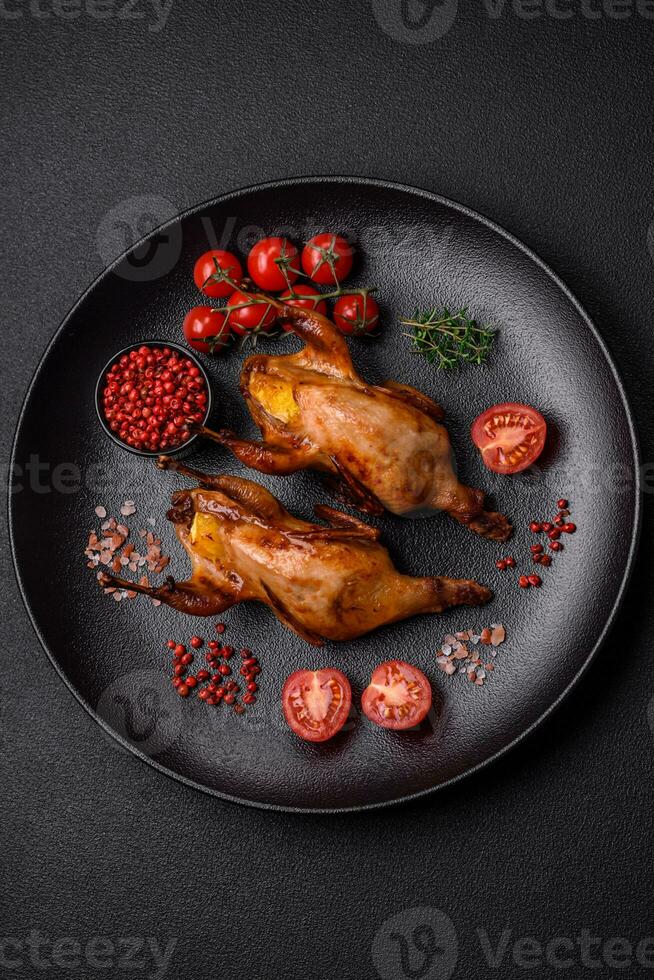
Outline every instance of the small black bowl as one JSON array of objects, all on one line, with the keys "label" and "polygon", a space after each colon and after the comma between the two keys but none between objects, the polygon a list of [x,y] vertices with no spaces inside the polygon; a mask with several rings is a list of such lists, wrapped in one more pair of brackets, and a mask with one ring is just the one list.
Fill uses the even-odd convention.
[{"label": "small black bowl", "polygon": [[106,376],[111,367],[125,354],[129,354],[133,350],[145,346],[157,348],[167,347],[183,355],[192,361],[200,371],[205,383],[207,394],[207,403],[203,423],[205,424],[212,410],[213,396],[209,378],[203,366],[190,350],[175,343],[163,340],[143,340],[137,343],[132,344],[116,352],[105,365],[99,375],[95,390],[95,406],[98,419],[107,436],[116,444],[127,451],[139,456],[153,458],[163,453],[169,456],[175,456],[186,452],[199,436],[195,433],[188,440],[177,447],[154,451],[138,449],[127,444],[115,433],[111,430],[106,420],[101,403],[101,394],[106,382]]}]

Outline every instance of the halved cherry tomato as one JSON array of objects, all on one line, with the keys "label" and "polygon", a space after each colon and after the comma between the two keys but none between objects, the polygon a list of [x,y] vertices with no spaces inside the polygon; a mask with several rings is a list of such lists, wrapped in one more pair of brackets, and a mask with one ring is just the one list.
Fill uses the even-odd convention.
[{"label": "halved cherry tomato", "polygon": [[255,294],[250,295],[237,290],[232,293],[227,302],[228,307],[239,307],[229,311],[227,319],[231,330],[238,335],[242,336],[249,332],[268,332],[275,323],[277,313],[273,306],[262,297],[259,297]]},{"label": "halved cherry tomato", "polygon": [[487,468],[497,473],[510,474],[519,472],[530,466],[542,453],[545,443],[547,427],[544,417],[532,406],[516,403],[503,403],[491,407],[481,414],[473,423],[471,429],[471,436],[474,443],[481,452],[483,461]]},{"label": "halved cherry tomato", "polygon": [[[299,283],[293,286],[293,291],[287,291],[280,296],[280,300],[290,306],[314,310],[320,314],[327,315],[327,305],[325,300],[321,299],[320,291],[309,285]],[[282,325],[286,331],[292,331],[292,326]]]},{"label": "halved cherry tomato", "polygon": [[334,305],[333,318],[335,323],[344,334],[359,335],[373,331],[379,323],[379,307],[373,296],[366,294],[354,294],[340,297]]},{"label": "halved cherry tomato", "polygon": [[362,708],[369,720],[382,727],[395,730],[407,729],[417,725],[423,720],[429,711],[432,701],[431,687],[428,679],[419,669],[403,661],[394,660],[383,663],[373,671],[371,682],[362,695]]},{"label": "halved cherry tomato", "polygon": [[[242,265],[236,256],[225,250],[215,249],[206,252],[197,259],[194,268],[194,281],[197,287],[207,296],[217,298],[228,296],[234,289],[235,284],[239,284],[243,277]],[[228,282],[220,278],[223,274],[233,281]]]},{"label": "halved cherry tomato", "polygon": [[198,306],[191,309],[187,314],[183,323],[183,331],[185,339],[191,347],[198,351],[219,354],[227,344],[230,336],[230,328],[223,311],[207,306]]},{"label": "halved cherry tomato", "polygon": [[348,717],[351,705],[351,688],[347,677],[340,671],[334,668],[324,668],[316,671],[300,670],[289,676],[284,685],[282,692],[282,705],[286,721],[295,733],[305,740],[315,742],[325,741],[333,737],[343,726]]},{"label": "halved cherry tomato", "polygon": [[304,272],[315,282],[322,285],[339,285],[350,273],[353,263],[353,248],[343,236],[326,233],[322,233],[314,236],[307,242],[303,250],[301,259]]},{"label": "halved cherry tomato", "polygon": [[255,244],[248,255],[247,262],[248,272],[251,278],[260,288],[270,292],[285,289],[298,278],[300,274],[298,252],[297,248],[289,239],[280,237],[269,237],[261,240]]}]

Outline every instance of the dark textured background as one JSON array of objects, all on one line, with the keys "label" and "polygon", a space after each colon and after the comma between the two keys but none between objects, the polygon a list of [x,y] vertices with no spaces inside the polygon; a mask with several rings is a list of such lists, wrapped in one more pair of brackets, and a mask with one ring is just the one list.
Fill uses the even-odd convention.
[{"label": "dark textured background", "polygon": [[[654,22],[640,16],[526,20],[511,9],[492,19],[480,2],[467,3],[445,36],[420,45],[398,40],[397,24],[382,30],[369,3],[175,3],[164,30],[154,34],[145,1],[134,8],[149,19],[38,18],[16,0],[4,6],[23,15],[11,21],[0,11],[2,131],[2,455],[6,459],[23,395],[42,351],[69,307],[111,257],[95,240],[103,216],[126,197],[157,193],[179,209],[243,184],[306,173],[361,173],[426,186],[488,215],[535,249],[567,282],[595,320],[615,355],[640,426],[644,460],[653,459],[651,303],[654,268],[647,232],[654,217],[651,48]],[[373,938],[386,918],[415,905],[439,908],[453,920],[460,944],[456,977],[519,977],[531,972],[508,956],[499,970],[487,964],[475,929],[486,929],[495,946],[505,928],[517,937],[623,936],[634,942],[653,934],[651,845],[654,745],[647,714],[652,693],[651,516],[648,509],[636,578],[608,645],[577,692],[535,737],[488,771],[422,804],[354,817],[302,818],[229,806],[176,785],[128,755],[115,751],[58,680],[35,640],[17,591],[2,525],[4,670],[2,674],[3,904],[1,934],[24,940],[32,929],[85,942],[95,936],[179,938],[168,975],[195,980],[205,976],[374,978]],[[3,976],[92,976],[90,968],[38,970],[25,954],[22,969],[4,970]],[[593,975],[649,975],[639,965],[620,971],[604,964]],[[66,528],[53,529],[53,547],[65,546]],[[577,978],[587,971],[577,963],[560,974]],[[417,978],[448,975],[416,968]],[[387,0],[384,11],[400,10],[399,0]]]}]

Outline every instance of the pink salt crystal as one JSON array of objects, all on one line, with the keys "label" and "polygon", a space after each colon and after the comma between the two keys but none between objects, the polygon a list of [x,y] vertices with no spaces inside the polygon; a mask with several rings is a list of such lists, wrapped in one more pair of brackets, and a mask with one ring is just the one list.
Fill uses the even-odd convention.
[{"label": "pink salt crystal", "polygon": [[498,624],[492,629],[491,638],[491,644],[496,647],[497,646],[504,642],[506,635],[505,629],[503,625]]}]

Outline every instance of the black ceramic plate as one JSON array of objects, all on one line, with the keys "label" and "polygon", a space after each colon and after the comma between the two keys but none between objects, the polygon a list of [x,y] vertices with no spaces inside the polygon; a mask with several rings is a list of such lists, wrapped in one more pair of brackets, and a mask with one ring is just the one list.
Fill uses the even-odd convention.
[{"label": "black ceramic plate", "polygon": [[[15,444],[10,520],[15,561],[22,590],[39,637],[57,669],[77,698],[121,744],[171,775],[212,793],[248,804],[302,810],[364,808],[406,799],[441,787],[496,757],[541,721],[578,680],[606,633],[622,594],[634,552],[639,520],[638,466],[634,430],[622,388],[606,348],[584,312],[560,281],[518,242],[480,216],[432,194],[379,181],[328,178],[279,182],[228,195],[181,216],[105,271],[72,310],[41,361],[24,406]],[[483,540],[443,516],[421,521],[382,518],[383,537],[399,567],[409,572],[473,576],[496,590],[490,607],[413,619],[350,643],[313,649],[281,626],[267,609],[252,604],[226,614],[226,641],[259,653],[263,668],[258,702],[245,716],[178,697],[170,685],[169,636],[185,641],[196,631],[210,637],[213,621],[189,619],[141,598],[117,603],[101,592],[83,554],[89,530],[100,526],[93,509],[101,503],[114,515],[125,498],[134,499],[139,512],[127,522],[136,530],[154,515],[177,578],[186,575],[187,562],[164,515],[171,492],[185,482],[118,448],[106,436],[94,415],[94,385],[98,372],[113,352],[145,337],[179,340],[183,313],[200,301],[191,276],[195,257],[218,241],[242,252],[262,233],[289,233],[298,241],[321,229],[343,231],[357,240],[359,258],[353,282],[378,285],[384,325],[380,339],[352,341],[355,364],[372,383],[391,377],[423,389],[444,405],[462,479],[486,490],[515,524],[515,536],[507,547]],[[356,704],[375,664],[398,655],[422,667],[433,683],[436,709],[419,732],[391,733],[358,718],[331,743],[312,745],[299,741],[280,719],[280,689],[287,674],[300,667],[337,666],[350,676]],[[478,319],[498,325],[499,336],[490,364],[446,376],[415,355],[397,322],[398,315],[434,304],[469,308]],[[496,477],[485,469],[467,434],[472,419],[489,405],[506,400],[532,403],[549,419],[550,440],[537,469],[517,477]],[[520,591],[513,572],[499,574],[494,561],[509,552],[528,568],[529,520],[551,515],[560,496],[569,497],[579,530],[544,576],[541,590]],[[436,653],[445,632],[504,622],[508,641],[498,649],[494,674],[483,688],[437,670]],[[309,518],[314,504],[329,498],[315,474],[268,478],[245,470],[214,444],[195,444],[191,463],[199,469],[236,472],[261,481],[292,511]],[[236,351],[215,360],[203,358],[214,384],[214,421],[254,433],[236,385],[243,356]],[[294,339],[270,341],[272,350],[293,349]]]}]

